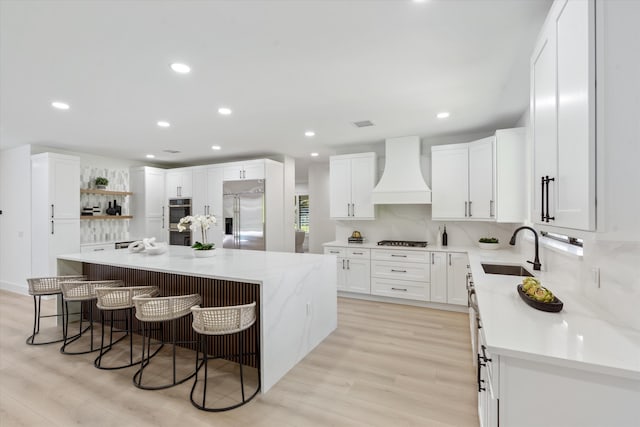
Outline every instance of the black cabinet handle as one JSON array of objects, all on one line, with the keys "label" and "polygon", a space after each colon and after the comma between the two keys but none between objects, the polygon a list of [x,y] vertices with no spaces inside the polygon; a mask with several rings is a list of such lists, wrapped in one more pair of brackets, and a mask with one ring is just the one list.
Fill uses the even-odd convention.
[{"label": "black cabinet handle", "polygon": [[354,255],[362,255],[365,253],[361,252],[353,252]]},{"label": "black cabinet handle", "polygon": [[484,391],[487,389],[484,387],[482,387],[482,383],[486,382],[485,381],[481,379],[481,368],[482,366],[486,366],[486,364],[481,363],[481,358],[479,354],[477,354],[477,376],[478,392]]},{"label": "black cabinet handle", "polygon": [[54,204],[52,204],[51,207],[51,218],[54,218]]},{"label": "black cabinet handle", "polygon": [[54,220],[51,220],[51,233],[53,236],[54,232]]},{"label": "black cabinet handle", "polygon": [[391,272],[398,272],[405,273],[408,271],[404,270],[399,270],[391,269]]},{"label": "black cabinet handle", "polygon": [[545,196],[544,198],[545,192],[545,178],[543,175],[541,178],[541,212],[540,210],[541,216],[541,222],[545,222]]},{"label": "black cabinet handle", "polygon": [[468,203],[468,207],[469,217],[473,216],[472,215],[472,201],[469,201]]},{"label": "black cabinet handle", "polygon": [[551,220],[555,220],[555,217],[551,217],[549,214],[549,182],[555,181],[555,178],[550,178],[547,175],[545,180],[546,182],[546,211],[545,215],[546,219],[546,222],[549,222]]},{"label": "black cabinet handle", "polygon": [[406,293],[407,289],[403,288],[397,288],[393,287],[390,289],[397,291],[405,291]]}]

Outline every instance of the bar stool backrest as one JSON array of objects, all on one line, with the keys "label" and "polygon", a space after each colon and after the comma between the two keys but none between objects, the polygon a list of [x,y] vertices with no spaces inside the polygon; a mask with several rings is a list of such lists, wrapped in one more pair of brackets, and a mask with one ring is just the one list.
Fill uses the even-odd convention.
[{"label": "bar stool backrest", "polygon": [[65,281],[60,283],[61,288],[64,300],[69,301],[82,301],[96,298],[95,288],[114,287],[120,287],[124,286],[124,282],[121,280],[100,280],[98,281]]},{"label": "bar stool backrest", "polygon": [[40,295],[48,295],[61,292],[60,283],[63,281],[71,280],[78,281],[86,280],[88,276],[80,275],[70,275],[66,276],[56,276],[52,277],[30,278],[27,279],[28,287],[28,293],[35,296]]},{"label": "bar stool backrest", "polygon": [[189,314],[192,306],[200,304],[201,298],[199,294],[190,294],[190,295],[159,297],[154,298],[148,295],[142,296],[136,296],[132,298],[136,308],[136,318],[142,321],[161,321],[170,320],[182,317]]},{"label": "bar stool backrest", "polygon": [[133,297],[142,295],[155,296],[159,295],[159,288],[156,286],[136,286],[132,287],[124,287],[112,288],[106,287],[96,288],[95,290],[97,298],[97,307],[102,310],[113,310],[130,308],[134,306]]},{"label": "bar stool backrest", "polygon": [[234,333],[247,329],[255,323],[256,319],[256,301],[252,303],[243,305],[220,307],[210,307],[202,308],[198,306],[192,307],[191,311],[193,315],[193,322],[192,326],[195,331],[201,334],[212,335],[222,335]]}]

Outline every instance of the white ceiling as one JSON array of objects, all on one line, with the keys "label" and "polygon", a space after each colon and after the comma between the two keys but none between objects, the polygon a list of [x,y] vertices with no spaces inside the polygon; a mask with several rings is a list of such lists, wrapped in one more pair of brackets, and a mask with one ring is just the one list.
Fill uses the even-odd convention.
[{"label": "white ceiling", "polygon": [[[315,1],[6,1],[0,1],[0,149],[27,143],[142,161],[147,153],[156,154],[156,163],[209,163],[233,157],[281,154],[307,159],[311,151],[319,151],[321,160],[346,144],[379,143],[386,137],[416,134],[425,137],[493,129],[513,125],[528,104],[528,63],[532,45],[550,5],[550,0],[433,0],[418,4],[409,0]],[[193,68],[189,75],[178,75],[169,68],[171,62],[185,62]],[[52,100],[68,101],[72,109],[63,112],[52,108]],[[371,119],[376,127],[358,129],[350,122]],[[226,118],[217,114],[218,106],[231,106],[234,113]],[[435,114],[444,110],[452,112],[448,120],[437,120]],[[173,125],[166,130],[155,125],[158,120],[167,120]],[[303,131],[313,128],[317,137],[306,138]],[[213,143],[223,146],[217,153],[209,149]],[[162,153],[166,149],[180,150],[179,154]]]}]

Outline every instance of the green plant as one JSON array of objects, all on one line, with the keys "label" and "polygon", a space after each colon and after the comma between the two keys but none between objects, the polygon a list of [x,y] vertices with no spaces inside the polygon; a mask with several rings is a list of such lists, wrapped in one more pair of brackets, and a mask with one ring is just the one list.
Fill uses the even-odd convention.
[{"label": "green plant", "polygon": [[484,238],[480,238],[479,241],[481,243],[492,243],[496,244],[500,242],[499,241],[497,238],[490,237],[482,237]]},{"label": "green plant", "polygon": [[97,177],[95,180],[95,184],[98,185],[104,185],[104,186],[108,185],[109,181],[107,178],[101,177]]},{"label": "green plant", "polygon": [[195,244],[191,246],[194,250],[209,250],[214,249],[215,245],[216,244],[211,243],[207,243],[195,242]]}]

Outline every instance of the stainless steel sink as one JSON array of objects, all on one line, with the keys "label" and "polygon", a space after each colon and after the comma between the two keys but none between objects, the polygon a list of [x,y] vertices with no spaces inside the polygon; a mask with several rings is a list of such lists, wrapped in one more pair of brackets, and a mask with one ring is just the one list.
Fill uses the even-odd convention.
[{"label": "stainless steel sink", "polygon": [[481,263],[482,266],[485,273],[490,274],[508,275],[517,276],[522,276],[533,277],[533,275],[523,267],[518,265],[507,265],[493,264],[489,264]]}]

